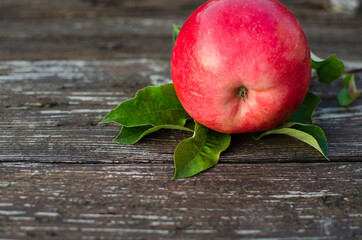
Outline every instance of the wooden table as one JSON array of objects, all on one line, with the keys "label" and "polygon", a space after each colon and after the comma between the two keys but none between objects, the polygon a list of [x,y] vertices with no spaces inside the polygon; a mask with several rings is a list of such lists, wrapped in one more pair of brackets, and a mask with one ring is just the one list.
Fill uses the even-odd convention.
[{"label": "wooden table", "polygon": [[[361,98],[348,108],[339,107],[335,97],[342,86],[341,80],[326,86],[313,80],[310,90],[321,97],[322,101],[315,115],[315,123],[323,128],[328,139],[330,162],[325,161],[316,150],[294,139],[283,136],[270,136],[256,143],[247,135],[234,135],[229,149],[223,153],[217,166],[195,177],[173,181],[173,151],[179,142],[191,135],[185,132],[164,130],[148,136],[138,144],[130,146],[114,144],[112,140],[121,128],[114,124],[97,125],[108,111],[135,94],[137,90],[146,86],[170,82],[169,60],[172,49],[172,23],[182,24],[191,11],[204,1],[198,0],[122,0],[36,0],[1,0],[0,6],[0,239],[232,239],[236,238],[285,239],[361,239],[362,211],[361,203],[362,135],[362,115]],[[285,0],[284,2],[299,18],[314,52],[322,57],[335,53],[347,63],[347,70],[362,68],[362,14],[335,13],[328,11],[326,1],[309,1]],[[361,72],[356,70],[356,77],[361,89]]]}]

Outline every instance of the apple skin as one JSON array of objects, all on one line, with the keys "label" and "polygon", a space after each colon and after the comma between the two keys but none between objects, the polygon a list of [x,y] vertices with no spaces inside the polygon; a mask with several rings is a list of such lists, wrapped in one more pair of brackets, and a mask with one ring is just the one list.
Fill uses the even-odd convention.
[{"label": "apple skin", "polygon": [[302,28],[294,15],[283,5],[277,1],[271,0],[210,0],[199,7],[186,21],[182,27],[174,46],[171,62],[171,73],[175,89],[181,103],[190,116],[198,122],[216,131],[224,133],[242,133],[262,131],[276,126],[286,121],[302,102],[308,90],[311,77],[311,63],[309,46]]}]

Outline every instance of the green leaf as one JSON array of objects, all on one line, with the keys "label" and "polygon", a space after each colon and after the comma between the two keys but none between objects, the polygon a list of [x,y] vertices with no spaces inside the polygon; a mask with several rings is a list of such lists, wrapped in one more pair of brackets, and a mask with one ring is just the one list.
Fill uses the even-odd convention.
[{"label": "green leaf", "polygon": [[360,91],[358,90],[355,82],[355,78],[353,74],[349,74],[343,79],[343,83],[345,86],[338,94],[338,101],[341,106],[348,106],[358,98],[360,94]]},{"label": "green leaf", "polygon": [[183,108],[178,98],[174,89],[173,84],[167,84],[158,87],[152,86],[139,90],[134,98],[121,103],[117,108],[110,111],[104,119],[100,123],[116,122],[117,123],[127,127],[132,127],[150,125],[154,126],[167,125],[177,125],[184,126],[187,119],[192,119]]},{"label": "green leaf", "polygon": [[290,122],[307,123],[312,123],[312,116],[316,108],[320,102],[321,101],[319,97],[314,94],[310,92],[308,92],[305,98],[302,103],[289,119],[286,121]]},{"label": "green leaf", "polygon": [[328,148],[327,140],[323,131],[320,127],[314,125],[297,123],[287,122],[277,127],[263,132],[253,133],[252,136],[256,141],[263,137],[268,135],[275,134],[282,134],[290,136],[295,138],[306,143],[311,146],[317,150],[328,160],[327,154]]},{"label": "green leaf", "polygon": [[127,127],[123,126],[121,131],[120,133],[113,141],[117,143],[128,144],[134,144],[136,143],[145,136],[161,129],[174,129],[186,131],[193,132],[193,128],[189,125],[190,126],[169,125],[165,125],[155,126],[147,125],[145,126]]},{"label": "green leaf", "polygon": [[193,137],[182,141],[177,147],[174,154],[175,174],[173,178],[174,179],[190,177],[199,173],[217,164],[221,152],[225,151],[229,147],[231,139],[230,135],[214,131],[196,122],[195,125],[195,131]]},{"label": "green leaf", "polygon": [[351,81],[355,81],[354,75],[353,74],[349,74],[345,76],[342,81],[344,85],[344,86],[348,88],[349,86]]},{"label": "green leaf", "polygon": [[312,66],[312,68],[316,70],[319,81],[325,83],[329,83],[340,78],[344,72],[344,66],[343,62],[337,59],[336,55],[332,55],[328,58],[324,60],[319,58],[311,52]]},{"label": "green leaf", "polygon": [[181,29],[181,27],[174,24],[173,25],[173,41],[175,42]]}]

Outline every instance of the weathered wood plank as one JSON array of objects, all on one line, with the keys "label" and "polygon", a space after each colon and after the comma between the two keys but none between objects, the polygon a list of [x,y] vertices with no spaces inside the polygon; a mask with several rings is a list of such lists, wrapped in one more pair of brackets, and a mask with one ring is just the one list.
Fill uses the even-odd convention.
[{"label": "weathered wood plank", "polygon": [[[65,162],[116,162],[121,163],[144,162],[159,162],[168,163],[172,161],[174,149],[181,140],[190,136],[189,133],[163,131],[149,136],[145,140],[134,146],[113,144],[111,141],[118,133],[121,127],[114,124],[96,125],[110,109],[114,108],[122,101],[134,96],[135,92],[142,87],[170,82],[169,63],[165,60],[141,58],[112,61],[14,61],[0,62],[0,133],[0,161]],[[341,82],[326,85],[313,81],[310,89],[322,97],[322,103],[315,115],[315,123],[323,128],[329,141],[331,161],[360,161],[362,154],[361,142],[362,118],[361,99],[348,108],[339,107],[335,97],[342,86]],[[271,136],[255,143],[248,135],[234,136],[230,149],[222,155],[221,162],[277,162],[324,161],[318,152],[302,143],[284,136]]]},{"label": "weathered wood plank", "polygon": [[118,237],[128,238],[167,239],[225,239],[245,237],[261,238],[268,237],[281,239],[295,237],[299,239],[357,239],[362,235],[361,224],[362,219],[361,210],[361,175],[362,163],[292,164],[223,164],[194,178],[171,181],[173,166],[168,164],[96,165],[69,165],[0,163],[0,237],[12,239],[40,239],[52,237],[56,239],[94,239],[104,237],[111,239]]},{"label": "weathered wood plank", "polygon": [[[100,5],[91,5],[91,1],[59,0],[50,1],[42,0],[32,1],[32,5],[27,0],[6,0],[0,2],[0,41],[0,60],[10,60],[27,59],[31,60],[52,59],[115,59],[129,57],[148,57],[169,58],[172,48],[171,36],[173,23],[181,25],[192,11],[205,1],[201,0],[195,1],[169,1],[165,0],[155,1],[98,1]],[[356,60],[361,60],[362,48],[361,44],[362,40],[361,31],[362,12],[358,12],[354,15],[329,12],[328,1],[282,1],[296,14],[304,29],[311,45],[312,50],[323,57],[335,53],[343,59]]]},{"label": "weathered wood plank", "polygon": [[[140,0],[136,1],[130,0],[52,0],[51,2],[44,0],[35,0],[30,3],[26,0],[2,0],[0,3],[0,19],[32,19],[77,18],[108,17],[136,15],[136,16],[141,14],[169,16],[175,15],[179,16],[191,11],[207,1],[205,0],[175,0],[171,1],[163,0]],[[312,12],[326,12],[332,9],[332,5],[330,0],[281,0],[282,3],[286,5],[294,11]]]},{"label": "weathered wood plank", "polygon": [[[315,116],[315,122],[325,130],[329,142],[331,159],[340,163],[302,163],[324,161],[316,151],[297,141],[286,137],[272,136],[256,143],[246,135],[233,136],[232,146],[222,155],[219,165],[195,178],[171,181],[173,172],[172,155],[177,143],[190,134],[176,131],[161,131],[149,136],[135,146],[112,144],[111,140],[121,128],[113,124],[96,125],[108,111],[133,95],[144,86],[162,84],[170,81],[169,62],[172,46],[171,23],[182,24],[186,17],[205,0],[31,0],[1,0],[0,5],[0,166],[0,239],[137,239],[211,239],[251,238],[306,239],[358,239],[361,235],[361,195],[362,119],[361,98],[349,108],[340,108],[334,98],[343,84],[323,85],[313,82],[310,90],[321,96],[323,101]],[[356,61],[348,63],[347,68],[361,68],[361,13],[333,13],[327,0],[283,0],[285,4],[296,14],[306,32],[313,51],[323,57],[335,52],[344,59]],[[362,75],[357,71],[358,84]]]}]

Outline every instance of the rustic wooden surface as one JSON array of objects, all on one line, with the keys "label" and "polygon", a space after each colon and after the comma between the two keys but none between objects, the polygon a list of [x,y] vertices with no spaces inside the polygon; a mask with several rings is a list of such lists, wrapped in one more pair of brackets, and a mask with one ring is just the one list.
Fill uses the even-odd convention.
[{"label": "rustic wooden surface", "polygon": [[221,164],[216,168],[194,178],[178,181],[169,181],[174,168],[169,164],[89,164],[81,165],[63,164],[59,165],[35,163],[31,164],[15,163],[2,164],[3,178],[1,187],[6,189],[3,193],[0,213],[3,219],[3,237],[14,238],[22,238],[101,239],[101,236],[113,237],[156,239],[154,238],[171,239],[222,239],[248,237],[303,237],[312,239],[357,239],[360,233],[361,204],[360,197],[360,178],[362,163],[300,164]]},{"label": "rustic wooden surface", "polygon": [[[360,239],[362,218],[361,196],[362,142],[362,99],[347,108],[340,107],[334,98],[343,84],[322,85],[313,80],[310,90],[323,98],[313,120],[324,129],[329,143],[330,162],[325,161],[315,150],[296,140],[281,136],[270,136],[256,143],[247,135],[234,135],[229,149],[223,154],[217,166],[193,178],[171,181],[173,170],[173,152],[179,141],[191,135],[178,131],[160,131],[147,137],[134,146],[112,144],[121,127],[113,124],[97,125],[108,111],[132,96],[142,87],[170,82],[169,62],[172,49],[172,23],[180,24],[203,1],[179,0],[82,0],[1,0],[0,6],[0,239],[232,239],[236,238],[307,239]],[[356,72],[357,83],[361,89],[362,47],[362,11],[338,13],[331,11],[327,1],[290,1],[283,1],[297,16],[305,31],[313,51],[324,58],[334,52],[347,63],[347,70]]]}]

